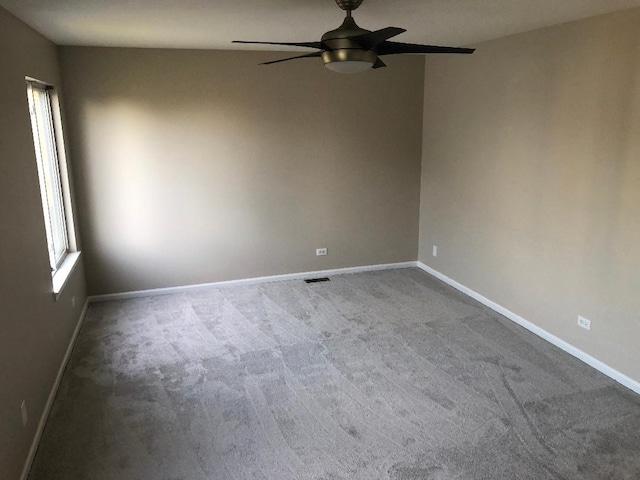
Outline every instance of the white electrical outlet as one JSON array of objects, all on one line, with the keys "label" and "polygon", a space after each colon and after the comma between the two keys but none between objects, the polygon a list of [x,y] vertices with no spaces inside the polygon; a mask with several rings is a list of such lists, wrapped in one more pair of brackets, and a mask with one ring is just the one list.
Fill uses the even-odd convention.
[{"label": "white electrical outlet", "polygon": [[579,326],[587,330],[590,330],[591,328],[591,321],[581,316],[578,316],[578,323],[577,321],[578,326]]},{"label": "white electrical outlet", "polygon": [[432,253],[433,257],[437,257],[438,249],[439,248],[435,245],[433,245]]},{"label": "white electrical outlet", "polygon": [[316,250],[316,256],[325,256],[329,253],[328,252],[327,248],[319,248],[317,249]]},{"label": "white electrical outlet", "polygon": [[23,400],[20,407],[22,419],[23,426],[26,426],[28,421],[28,416],[27,411],[26,400]]}]

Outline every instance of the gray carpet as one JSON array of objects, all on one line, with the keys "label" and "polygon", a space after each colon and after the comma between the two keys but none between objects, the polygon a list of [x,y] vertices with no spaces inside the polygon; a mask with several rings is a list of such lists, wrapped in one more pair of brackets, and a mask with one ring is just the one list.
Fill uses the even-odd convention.
[{"label": "gray carpet", "polygon": [[306,480],[375,479],[411,480],[420,479],[640,479],[640,398],[575,359],[415,268],[332,277],[329,283],[307,284],[297,280],[92,304],[61,385],[31,471],[29,480],[197,480],[302,479]]}]

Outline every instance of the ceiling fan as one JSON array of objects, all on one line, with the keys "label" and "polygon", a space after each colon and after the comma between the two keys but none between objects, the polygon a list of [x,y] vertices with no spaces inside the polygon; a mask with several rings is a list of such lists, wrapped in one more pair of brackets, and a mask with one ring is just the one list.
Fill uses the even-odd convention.
[{"label": "ceiling fan", "polygon": [[376,69],[387,66],[379,57],[384,55],[416,53],[430,54],[435,53],[458,54],[472,54],[476,49],[413,44],[387,41],[407,30],[395,27],[389,27],[375,31],[370,31],[359,27],[355,22],[351,13],[362,4],[363,0],[335,0],[339,7],[346,11],[346,18],[340,27],[324,34],[319,42],[274,42],[252,41],[233,41],[233,43],[277,45],[305,47],[312,48],[319,50],[311,53],[263,63],[265,65],[283,62],[296,59],[314,57],[321,57],[325,66],[333,71],[341,73],[355,73],[364,71],[370,68]]}]

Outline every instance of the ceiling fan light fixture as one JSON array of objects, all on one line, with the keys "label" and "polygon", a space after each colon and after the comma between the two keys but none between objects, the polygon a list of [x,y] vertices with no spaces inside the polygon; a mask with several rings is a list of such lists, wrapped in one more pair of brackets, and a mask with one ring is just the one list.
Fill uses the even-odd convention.
[{"label": "ceiling fan light fixture", "polygon": [[359,73],[367,70],[371,68],[373,64],[369,62],[353,61],[343,61],[341,62],[334,62],[326,64],[325,63],[325,67],[335,72],[345,74],[350,74]]},{"label": "ceiling fan light fixture", "polygon": [[372,68],[377,59],[377,55],[373,50],[351,49],[339,49],[335,50],[325,51],[321,54],[325,67],[335,72],[347,74],[359,73]]}]

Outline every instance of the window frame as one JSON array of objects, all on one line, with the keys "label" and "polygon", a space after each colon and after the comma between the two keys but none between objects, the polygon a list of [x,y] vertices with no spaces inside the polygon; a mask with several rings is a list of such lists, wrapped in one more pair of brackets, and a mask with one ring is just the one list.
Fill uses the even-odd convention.
[{"label": "window frame", "polygon": [[76,265],[80,254],[78,248],[75,230],[74,215],[60,109],[59,98],[54,86],[26,76],[27,96],[29,111],[43,212],[50,269],[51,269],[53,292],[56,300]]}]

